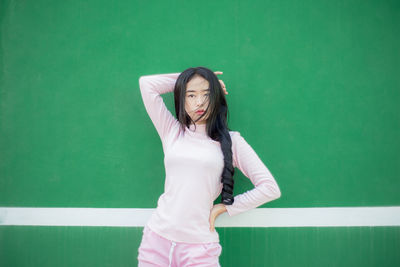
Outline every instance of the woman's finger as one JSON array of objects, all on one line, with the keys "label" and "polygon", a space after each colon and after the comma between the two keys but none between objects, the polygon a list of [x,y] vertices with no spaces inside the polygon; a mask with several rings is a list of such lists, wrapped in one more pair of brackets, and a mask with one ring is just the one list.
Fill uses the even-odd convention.
[{"label": "woman's finger", "polygon": [[226,87],[223,81],[221,80],[219,80],[222,88],[223,89],[225,94],[228,94],[227,89],[226,91]]},{"label": "woman's finger", "polygon": [[216,211],[216,205],[214,205],[210,213],[209,221],[210,225],[210,231],[214,231],[214,223],[217,216]]},{"label": "woman's finger", "polygon": [[[225,94],[228,94],[227,90],[226,92],[226,87],[225,83],[221,80],[217,80],[220,82],[221,86],[224,91]],[[217,71],[213,72],[217,75],[219,74],[223,74],[223,72],[221,71]]]},{"label": "woman's finger", "polygon": [[223,88],[225,88],[226,87],[223,81],[222,80],[218,80],[222,83]]}]

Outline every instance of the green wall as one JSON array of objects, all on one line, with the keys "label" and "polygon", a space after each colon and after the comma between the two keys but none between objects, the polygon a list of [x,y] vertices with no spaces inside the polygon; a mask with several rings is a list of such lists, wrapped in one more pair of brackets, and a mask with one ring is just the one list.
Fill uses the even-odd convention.
[{"label": "green wall", "polygon": [[[160,140],[144,108],[139,89],[138,79],[141,75],[175,72],[194,66],[205,66],[225,73],[220,76],[227,86],[231,129],[239,131],[269,168],[281,188],[283,197],[260,207],[309,207],[400,206],[400,114],[398,104],[400,100],[400,1],[172,1],[10,1],[0,0],[0,207],[88,207],[111,208],[154,208],[164,185],[163,153]],[[399,265],[399,227],[372,228],[309,228],[219,229],[224,251],[220,261],[223,266],[243,266],[246,259],[252,262],[251,266],[389,266]],[[61,266],[135,266],[141,228],[131,229],[0,226],[0,266]],[[235,195],[254,187],[237,169],[235,176]],[[250,251],[239,246],[247,242],[259,246],[258,250]],[[163,96],[168,107],[173,111],[173,94]],[[264,239],[256,239],[261,233]]]}]

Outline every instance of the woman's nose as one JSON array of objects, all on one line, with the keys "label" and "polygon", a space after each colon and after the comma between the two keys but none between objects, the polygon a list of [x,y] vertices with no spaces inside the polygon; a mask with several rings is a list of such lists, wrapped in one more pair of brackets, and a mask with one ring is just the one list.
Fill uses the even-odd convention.
[{"label": "woman's nose", "polygon": [[202,105],[205,101],[206,99],[202,97],[198,97],[197,100],[197,105]]}]

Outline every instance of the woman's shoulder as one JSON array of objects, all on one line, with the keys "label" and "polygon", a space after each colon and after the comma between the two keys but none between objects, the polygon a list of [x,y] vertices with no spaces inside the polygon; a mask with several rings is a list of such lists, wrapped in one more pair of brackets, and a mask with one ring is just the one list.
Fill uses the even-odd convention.
[{"label": "woman's shoulder", "polygon": [[241,132],[239,131],[229,131],[231,138],[233,148],[234,147],[243,147],[243,145],[248,145],[246,138],[242,136]]},{"label": "woman's shoulder", "polygon": [[240,131],[236,131],[232,130],[233,131],[229,131],[229,133],[231,137],[232,141],[234,141],[238,139],[238,138],[242,138]]}]

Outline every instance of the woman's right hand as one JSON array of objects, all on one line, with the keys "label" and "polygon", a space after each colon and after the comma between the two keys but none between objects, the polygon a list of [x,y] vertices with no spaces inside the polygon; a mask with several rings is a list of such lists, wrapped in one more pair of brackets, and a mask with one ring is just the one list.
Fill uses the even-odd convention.
[{"label": "woman's right hand", "polygon": [[[225,94],[228,94],[227,90],[226,92],[226,87],[223,81],[221,80],[219,80],[220,83],[223,90]],[[216,71],[215,73],[214,71],[214,74],[219,75],[219,74],[223,74],[224,73],[220,71]]]}]

